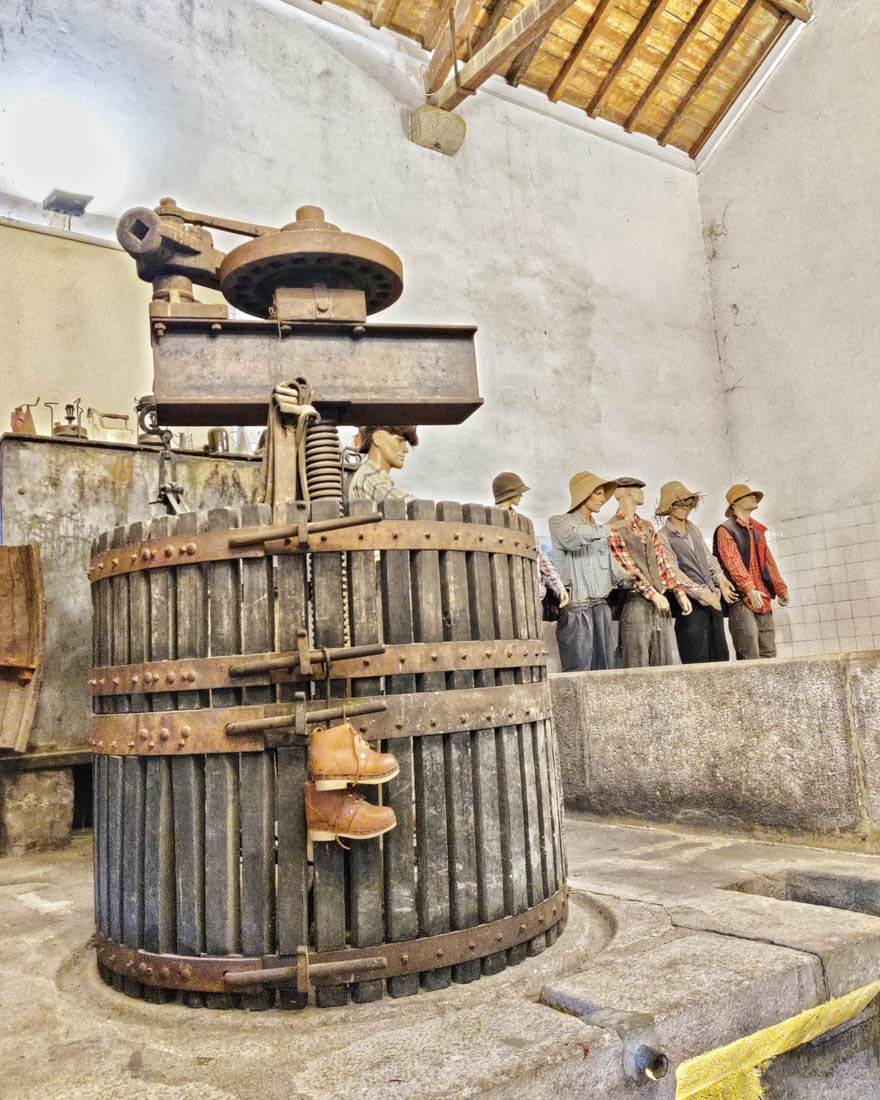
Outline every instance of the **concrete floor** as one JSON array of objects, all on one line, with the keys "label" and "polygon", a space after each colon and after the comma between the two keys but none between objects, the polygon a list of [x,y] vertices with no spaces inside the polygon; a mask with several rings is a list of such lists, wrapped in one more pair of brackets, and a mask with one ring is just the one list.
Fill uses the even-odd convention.
[{"label": "concrete floor", "polygon": [[[553,949],[494,978],[417,997],[339,1009],[247,1014],[151,1005],[119,995],[99,980],[88,943],[93,926],[89,836],[60,851],[0,860],[0,1058],[0,1098],[97,1098],[230,1100],[242,1098],[455,1097],[585,1097],[606,1100],[635,1096],[669,1100],[675,1095],[675,1067],[683,1060],[790,1017],[880,977],[880,864],[880,858],[665,829],[602,824],[574,814],[567,819],[572,907],[568,928]],[[848,1033],[780,1058],[768,1075],[767,1100],[880,1100],[876,1011],[871,1007]],[[649,1014],[647,1035],[669,1057],[670,1071],[661,1082],[636,1085],[623,1074],[623,1043],[614,1027],[596,1026],[537,1002],[543,987],[587,1009],[616,1010],[618,1023],[630,1013]]]}]

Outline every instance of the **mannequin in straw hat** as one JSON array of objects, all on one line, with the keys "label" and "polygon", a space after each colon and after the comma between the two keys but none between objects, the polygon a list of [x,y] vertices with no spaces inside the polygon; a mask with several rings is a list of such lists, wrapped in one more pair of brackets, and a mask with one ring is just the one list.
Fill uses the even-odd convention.
[{"label": "mannequin in straw hat", "polygon": [[[524,495],[530,489],[517,474],[510,472],[502,472],[493,479],[492,488],[495,505],[503,509],[515,512]],[[561,610],[569,603],[569,594],[552,563],[545,553],[538,548],[538,568],[539,596],[542,601],[548,589],[556,595]]]},{"label": "mannequin in straw hat", "polygon": [[553,562],[563,581],[571,589],[571,602],[561,611],[556,633],[563,672],[598,670],[614,667],[614,648],[611,630],[611,614],[607,598],[614,586],[626,583],[626,578],[609,552],[607,526],[596,522],[595,516],[614,490],[616,484],[584,470],[570,479],[570,507],[567,513],[550,517],[549,524],[552,542]]},{"label": "mannequin in straw hat", "polygon": [[615,494],[618,504],[617,514],[611,523],[610,548],[622,567],[634,580],[633,590],[627,595],[621,614],[619,626],[619,646],[622,667],[639,667],[666,665],[674,662],[669,616],[671,607],[664,592],[671,589],[680,607],[682,615],[690,615],[692,608],[683,586],[668,560],[651,523],[638,516],[637,509],[644,501],[644,481],[631,477],[617,478]]},{"label": "mannequin in straw hat", "polygon": [[716,529],[713,542],[715,553],[725,574],[735,587],[740,598],[729,610],[729,626],[738,659],[771,658],[776,656],[775,637],[771,601],[775,596],[782,607],[788,604],[788,591],[766,542],[766,527],[751,516],[764,496],[762,492],[753,490],[746,484],[739,483],[731,487],[726,494],[728,504],[725,521]]},{"label": "mannequin in straw hat", "polygon": [[724,574],[718,561],[710,552],[699,529],[688,518],[699,502],[699,495],[687,489],[681,482],[671,481],[662,486],[656,513],[657,517],[666,517],[666,522],[656,533],[669,562],[682,582],[692,605],[692,613],[687,616],[675,616],[675,635],[682,664],[730,660],[722,613],[722,600],[729,604],[737,600],[736,590]]}]

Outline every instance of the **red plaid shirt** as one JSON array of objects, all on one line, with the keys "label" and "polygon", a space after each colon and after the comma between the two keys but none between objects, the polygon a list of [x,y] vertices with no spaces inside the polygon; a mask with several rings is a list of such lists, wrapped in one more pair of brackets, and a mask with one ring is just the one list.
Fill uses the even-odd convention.
[{"label": "red plaid shirt", "polygon": [[[719,528],[717,534],[718,553],[730,577],[743,597],[747,596],[750,591],[757,590],[762,596],[762,614],[771,612],[771,597],[762,575],[762,563],[756,550],[754,531],[765,532],[767,528],[756,520],[746,521],[737,516],[734,522],[748,529],[752,547],[749,564],[750,568],[744,563],[735,540],[723,526]],[[762,540],[764,563],[770,576],[777,595],[785,598],[788,593],[787,587],[782,579],[765,539]]]},{"label": "red plaid shirt", "polygon": [[[682,581],[678,579],[650,522],[641,519],[636,515],[632,520],[631,530],[638,535],[647,549],[649,535],[653,541],[659,573],[667,589],[685,590]],[[638,578],[634,590],[649,600],[658,593],[646,578],[642,578],[619,529],[611,532],[608,541],[610,549],[624,569],[630,574],[636,574]],[[614,520],[620,520],[624,518],[619,511]]]}]

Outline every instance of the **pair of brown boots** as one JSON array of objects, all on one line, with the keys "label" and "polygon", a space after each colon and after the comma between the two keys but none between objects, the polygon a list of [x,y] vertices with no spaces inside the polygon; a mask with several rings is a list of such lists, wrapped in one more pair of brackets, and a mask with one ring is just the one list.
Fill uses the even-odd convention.
[{"label": "pair of brown boots", "polygon": [[366,839],[380,836],[396,826],[396,818],[392,808],[368,802],[362,793],[348,789],[349,785],[361,784],[378,785],[394,778],[399,772],[399,763],[393,755],[374,751],[347,720],[340,725],[313,731],[310,741],[310,764],[313,780],[306,785],[305,802],[309,841],[331,841],[341,839]]}]

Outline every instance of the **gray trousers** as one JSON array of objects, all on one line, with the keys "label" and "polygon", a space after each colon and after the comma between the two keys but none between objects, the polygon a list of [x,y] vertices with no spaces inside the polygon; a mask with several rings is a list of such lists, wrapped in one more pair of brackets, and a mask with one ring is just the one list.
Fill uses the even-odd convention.
[{"label": "gray trousers", "polygon": [[599,670],[614,668],[614,650],[611,632],[611,612],[606,600],[601,600],[591,606],[587,604],[570,604],[561,610],[556,633],[561,662],[563,672]]},{"label": "gray trousers", "polygon": [[729,627],[738,660],[765,658],[772,658],[776,656],[775,631],[772,612],[762,613],[755,612],[741,599],[729,607]]},{"label": "gray trousers", "polygon": [[620,666],[627,668],[667,665],[673,663],[672,619],[670,615],[659,611],[652,602],[635,592],[630,592],[627,597],[619,622]]}]

